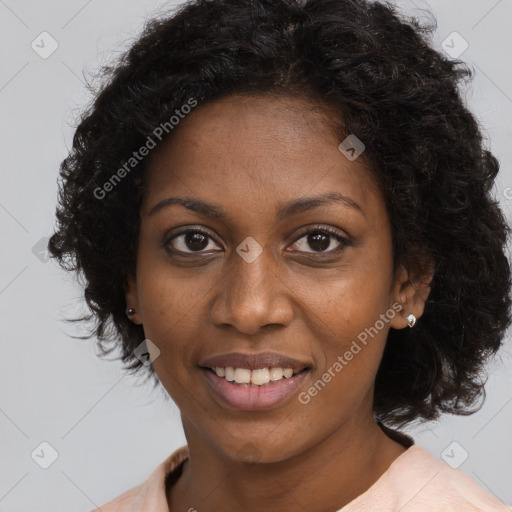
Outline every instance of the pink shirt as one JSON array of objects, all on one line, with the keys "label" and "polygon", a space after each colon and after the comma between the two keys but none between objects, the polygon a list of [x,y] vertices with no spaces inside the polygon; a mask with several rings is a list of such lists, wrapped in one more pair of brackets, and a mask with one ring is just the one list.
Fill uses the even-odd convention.
[{"label": "pink shirt", "polygon": [[[511,512],[512,508],[488,493],[463,472],[452,468],[446,463],[439,460],[417,445],[412,445],[395,460],[381,477],[366,491],[337,512],[502,512]],[[165,479],[175,471],[180,471],[180,467],[188,457],[188,446],[183,446],[175,451],[156,468],[146,481],[123,494],[92,512],[171,512],[167,506]]]}]

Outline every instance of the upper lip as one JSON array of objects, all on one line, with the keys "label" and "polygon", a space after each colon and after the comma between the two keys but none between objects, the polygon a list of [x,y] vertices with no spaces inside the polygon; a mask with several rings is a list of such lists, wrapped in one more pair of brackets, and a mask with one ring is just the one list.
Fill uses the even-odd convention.
[{"label": "upper lip", "polygon": [[298,372],[310,366],[308,363],[297,360],[275,352],[267,352],[248,354],[234,352],[232,353],[224,354],[205,359],[200,362],[199,366],[208,368],[225,367],[255,369],[269,367],[291,368]]}]

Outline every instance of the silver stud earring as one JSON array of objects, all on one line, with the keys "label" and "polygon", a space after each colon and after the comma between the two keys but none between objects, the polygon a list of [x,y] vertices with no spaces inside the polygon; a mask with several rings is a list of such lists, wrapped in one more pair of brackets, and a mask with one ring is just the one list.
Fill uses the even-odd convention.
[{"label": "silver stud earring", "polygon": [[129,316],[133,316],[131,315],[135,314],[135,309],[133,308],[129,308],[131,309],[128,309],[126,313],[128,317]]},{"label": "silver stud earring", "polygon": [[416,318],[412,313],[407,316],[407,322],[409,327],[413,327],[415,325],[416,321]]}]

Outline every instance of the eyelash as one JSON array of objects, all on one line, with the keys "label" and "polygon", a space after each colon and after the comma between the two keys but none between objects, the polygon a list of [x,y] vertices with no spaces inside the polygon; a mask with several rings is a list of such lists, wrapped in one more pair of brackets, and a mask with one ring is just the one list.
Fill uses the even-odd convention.
[{"label": "eyelash", "polygon": [[[336,239],[341,244],[338,248],[328,251],[318,251],[306,252],[306,254],[326,255],[330,255],[338,253],[344,250],[344,248],[352,245],[352,242],[348,238],[344,237],[331,227],[327,226],[318,225],[300,234],[300,236],[295,239],[294,243],[311,234],[315,234],[320,233],[329,235]],[[184,255],[199,255],[203,252],[197,251],[186,252],[173,250],[169,248],[171,241],[181,236],[192,233],[199,233],[210,239],[215,241],[208,232],[200,228],[189,228],[173,235],[165,240],[163,245],[166,252],[172,255]]]}]

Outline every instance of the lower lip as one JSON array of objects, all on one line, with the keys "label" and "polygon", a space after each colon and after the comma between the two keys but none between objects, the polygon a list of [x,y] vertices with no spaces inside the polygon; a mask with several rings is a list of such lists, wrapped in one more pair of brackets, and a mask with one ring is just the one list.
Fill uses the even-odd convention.
[{"label": "lower lip", "polygon": [[236,409],[249,410],[261,410],[270,408],[282,403],[296,392],[300,387],[310,372],[309,370],[303,371],[290,378],[285,378],[278,381],[272,381],[268,384],[260,386],[248,384],[238,384],[228,381],[223,377],[218,376],[210,370],[202,369],[204,375],[211,388],[220,399],[226,404]]}]

